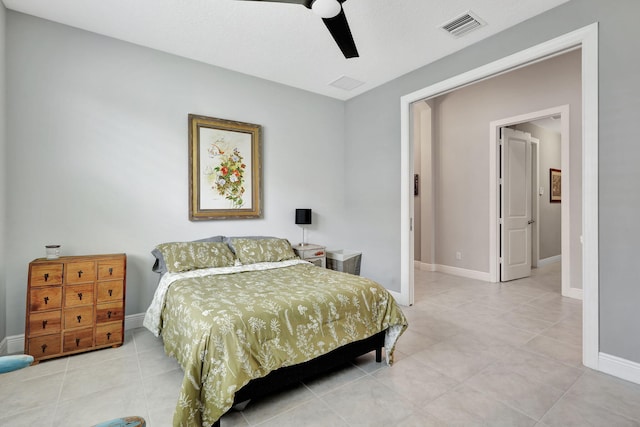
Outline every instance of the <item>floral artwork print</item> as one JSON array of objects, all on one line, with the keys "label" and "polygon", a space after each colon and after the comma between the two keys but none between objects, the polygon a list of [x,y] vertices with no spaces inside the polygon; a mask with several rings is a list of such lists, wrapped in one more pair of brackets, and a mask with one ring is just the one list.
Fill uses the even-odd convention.
[{"label": "floral artwork print", "polygon": [[243,207],[244,203],[245,184],[244,175],[247,166],[243,162],[243,157],[238,148],[234,147],[230,153],[228,149],[224,149],[226,145],[223,138],[211,144],[207,151],[210,158],[219,161],[218,165],[205,171],[212,189],[231,203],[231,207],[235,209]]},{"label": "floral artwork print", "polygon": [[261,125],[227,120],[189,114],[189,219],[192,221],[236,218],[241,219],[258,218],[262,217],[261,188]]}]

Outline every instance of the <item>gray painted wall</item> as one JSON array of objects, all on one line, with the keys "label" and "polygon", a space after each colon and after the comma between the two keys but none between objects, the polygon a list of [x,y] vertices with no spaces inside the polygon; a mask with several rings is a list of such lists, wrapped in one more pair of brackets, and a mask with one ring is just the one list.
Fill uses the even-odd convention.
[{"label": "gray painted wall", "polygon": [[561,169],[561,138],[559,133],[535,125],[531,123],[523,123],[512,127],[513,128],[530,134],[539,140],[538,156],[539,160],[539,186],[544,188],[544,193],[541,197],[537,192],[539,203],[539,258],[544,259],[561,255],[561,203],[550,203],[550,189],[549,168]]},{"label": "gray painted wall", "polygon": [[[640,2],[629,0],[610,2],[595,0],[575,0],[534,18],[350,100],[346,104],[346,161],[350,166],[344,173],[351,202],[347,206],[347,220],[353,224],[349,231],[361,244],[361,248],[373,259],[376,278],[382,278],[394,289],[399,290],[400,262],[400,198],[399,193],[400,97],[595,22],[599,22],[599,75],[600,207],[600,351],[640,363],[640,341],[638,337],[640,289],[640,266],[636,261],[638,254],[637,243],[640,239],[640,224],[637,219],[640,202],[640,147],[636,142],[635,122],[639,113],[640,86],[636,81],[640,71],[640,53],[636,46],[640,31],[633,21],[640,11]],[[373,212],[366,221],[355,221],[362,212]]]},{"label": "gray painted wall", "polygon": [[[298,243],[302,230],[294,224],[294,208],[307,207],[314,209],[314,224],[307,229],[308,241],[338,247],[359,249],[358,243],[345,238],[342,210],[344,202],[344,102],[295,89],[10,11],[7,15],[8,141],[7,229],[6,234],[6,298],[7,335],[23,334],[28,262],[44,255],[44,244],[61,243],[63,255],[123,252],[128,253],[126,315],[145,312],[159,279],[151,270],[153,259],[150,252],[157,243],[193,239],[214,235],[278,235]],[[264,219],[191,222],[188,218],[188,184],[187,115],[193,113],[263,125]],[[362,274],[367,275],[368,254],[363,255]]]},{"label": "gray painted wall", "polygon": [[5,262],[6,240],[4,237],[6,228],[6,189],[7,185],[6,142],[6,114],[5,107],[6,103],[5,78],[5,53],[6,39],[5,35],[6,21],[6,10],[3,4],[0,3],[0,236],[2,236],[0,244],[0,344],[6,336],[6,277],[5,270],[6,266]]}]

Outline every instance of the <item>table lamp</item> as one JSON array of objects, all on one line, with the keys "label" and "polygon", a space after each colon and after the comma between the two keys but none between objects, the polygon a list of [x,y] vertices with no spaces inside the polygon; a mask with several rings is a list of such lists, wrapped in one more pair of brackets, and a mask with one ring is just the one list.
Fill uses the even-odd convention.
[{"label": "table lamp", "polygon": [[312,224],[312,209],[296,209],[295,216],[295,223],[302,226],[302,243],[300,243],[300,247],[306,245],[305,238],[305,229],[304,225],[308,225]]}]

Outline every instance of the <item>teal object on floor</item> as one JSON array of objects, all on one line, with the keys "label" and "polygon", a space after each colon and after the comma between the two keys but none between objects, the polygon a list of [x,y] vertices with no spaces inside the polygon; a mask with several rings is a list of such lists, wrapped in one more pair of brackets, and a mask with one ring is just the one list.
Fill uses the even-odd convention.
[{"label": "teal object on floor", "polygon": [[24,368],[30,365],[34,360],[33,356],[27,355],[10,355],[8,356],[0,356],[0,373],[5,373]]},{"label": "teal object on floor", "polygon": [[144,419],[136,416],[126,417],[114,419],[100,423],[92,427],[145,427],[146,423]]}]

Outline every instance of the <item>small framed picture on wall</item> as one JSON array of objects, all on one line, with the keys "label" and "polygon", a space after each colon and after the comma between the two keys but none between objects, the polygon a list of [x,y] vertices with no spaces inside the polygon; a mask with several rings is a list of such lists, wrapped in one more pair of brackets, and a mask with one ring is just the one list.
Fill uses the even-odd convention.
[{"label": "small framed picture on wall", "polygon": [[561,203],[561,169],[556,169],[550,168],[550,203]]}]

